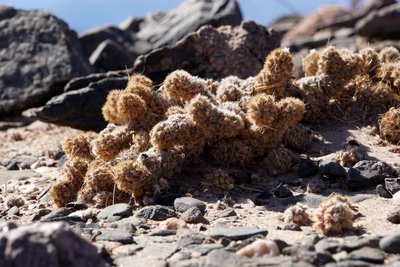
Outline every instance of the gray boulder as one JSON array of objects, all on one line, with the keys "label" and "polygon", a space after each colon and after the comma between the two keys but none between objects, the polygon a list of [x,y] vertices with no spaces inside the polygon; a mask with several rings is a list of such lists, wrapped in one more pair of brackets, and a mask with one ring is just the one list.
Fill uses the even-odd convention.
[{"label": "gray boulder", "polygon": [[175,43],[191,32],[195,31],[203,25],[210,25],[216,27],[224,25],[239,25],[242,20],[241,10],[235,0],[216,0],[212,1],[206,0],[187,0],[175,9],[170,11],[163,15],[152,19],[144,20],[141,24],[137,36],[139,39],[144,40],[151,44],[155,48]]},{"label": "gray boulder", "polygon": [[0,114],[15,113],[24,109],[42,104],[61,91],[65,84],[73,77],[87,75],[91,71],[90,66],[83,55],[76,33],[69,29],[67,24],[46,11],[32,10],[19,10],[5,6],[0,6]]},{"label": "gray boulder", "polygon": [[126,48],[132,44],[131,36],[123,30],[119,29],[118,27],[112,26],[105,26],[103,27],[95,28],[83,33],[78,37],[81,43],[84,55],[89,58],[96,49],[103,41],[110,40],[116,43],[121,46]]},{"label": "gray boulder", "polygon": [[[192,32],[204,25],[211,25],[217,27],[223,25],[238,25],[243,20],[239,6],[235,0],[186,0],[176,8],[166,13],[161,12],[157,13],[149,14],[147,16],[138,18],[130,17],[123,21],[119,27],[107,26],[91,30],[81,35],[80,38],[86,57],[91,57],[94,52],[101,43],[109,39],[119,45],[129,53],[131,57],[135,58],[140,55],[147,53],[154,49],[173,44]],[[106,59],[113,60],[112,55]]]},{"label": "gray boulder", "polygon": [[268,28],[269,28],[283,35],[291,29],[303,19],[303,17],[297,14],[292,14],[290,15],[285,15],[281,16],[274,20],[269,24],[268,23]]},{"label": "gray boulder", "polygon": [[400,38],[400,3],[394,4],[372,12],[362,19],[358,21],[355,28],[359,35],[371,38],[373,37],[388,38]]},{"label": "gray boulder", "polygon": [[122,47],[116,43],[110,40],[106,40],[101,43],[92,54],[89,59],[91,65],[97,70],[101,71],[116,70],[120,70],[128,68],[133,64],[133,57]]},{"label": "gray boulder", "polygon": [[128,81],[128,76],[124,71],[101,74],[94,74],[73,80],[67,85],[64,93],[49,100],[44,106],[37,108],[33,108],[25,111],[22,115],[32,118],[51,123],[73,127],[78,129],[99,131],[105,128],[107,124],[102,115],[101,109],[109,92],[114,89],[124,89]]},{"label": "gray boulder", "polygon": [[362,160],[357,163],[351,168],[348,170],[348,174],[346,178],[346,182],[347,186],[351,189],[356,190],[362,189],[381,184],[385,181],[385,178],[392,178],[396,175],[395,171],[391,166],[384,162],[380,161],[366,160]]},{"label": "gray boulder", "polygon": [[396,0],[366,0],[362,8],[359,12],[353,13],[339,17],[331,22],[327,24],[324,24],[317,28],[320,29],[318,30],[329,28],[333,29],[334,28],[339,28],[343,27],[348,28],[353,28],[360,19],[377,10],[396,3]]},{"label": "gray boulder", "polygon": [[256,75],[262,68],[266,55],[271,51],[279,46],[279,39],[277,35],[270,32],[266,28],[251,21],[247,21],[236,27],[224,26],[217,28],[210,26],[205,26],[181,40],[176,45],[159,49],[137,59],[134,68],[123,71],[116,71],[103,74],[93,74],[71,80],[64,89],[64,94],[54,97],[41,107],[28,110],[22,113],[26,116],[44,121],[86,130],[92,130],[99,131],[107,125],[102,116],[101,109],[110,90],[125,88],[129,74],[135,72],[144,74],[151,78],[156,84],[160,84],[169,73],[177,69],[184,69],[192,74],[207,78],[219,79],[231,75],[236,75],[243,78]]},{"label": "gray boulder", "polygon": [[55,223],[38,223],[31,225],[16,227],[18,226],[9,223],[0,228],[0,262],[0,266],[5,267],[22,267],[26,266],[35,267],[42,267],[46,266],[59,267],[75,266],[90,267],[101,267],[105,266],[105,262],[97,252],[96,247],[85,240],[64,224],[57,222]]}]

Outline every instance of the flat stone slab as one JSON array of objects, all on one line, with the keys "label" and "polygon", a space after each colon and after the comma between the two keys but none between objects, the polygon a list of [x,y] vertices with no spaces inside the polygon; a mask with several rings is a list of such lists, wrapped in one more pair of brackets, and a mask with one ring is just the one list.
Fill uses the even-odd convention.
[{"label": "flat stone slab", "polygon": [[124,203],[121,203],[113,205],[104,208],[97,216],[98,219],[103,219],[109,221],[115,221],[128,217],[132,215],[132,207],[128,204]]},{"label": "flat stone slab", "polygon": [[181,198],[176,198],[174,202],[174,207],[177,212],[181,212],[182,213],[190,209],[191,208],[196,207],[203,213],[205,212],[206,208],[206,203],[200,200],[194,198],[188,197],[179,197]]},{"label": "flat stone slab", "polygon": [[202,245],[194,246],[188,250],[190,250],[190,252],[200,253],[198,254],[202,255],[206,255],[210,252],[217,249],[221,249],[224,247],[220,244],[200,244]]},{"label": "flat stone slab", "polygon": [[167,243],[152,243],[147,245],[139,252],[133,256],[129,256],[117,258],[114,263],[118,266],[124,266],[128,267],[133,266],[145,266],[166,267],[167,265],[166,260],[172,255],[176,252],[177,248],[175,245]]},{"label": "flat stone slab", "polygon": [[359,260],[377,264],[383,263],[385,259],[385,255],[381,250],[373,248],[372,248],[365,247],[360,249],[353,251],[349,254],[349,259],[354,260]]},{"label": "flat stone slab", "polygon": [[143,208],[139,210],[135,213],[135,216],[153,220],[158,221],[162,221],[176,216],[176,215],[175,211],[165,206],[158,205],[154,205],[152,206],[148,206]]},{"label": "flat stone slab", "polygon": [[4,171],[0,171],[0,184],[6,184],[11,180],[20,180],[27,179],[33,177],[41,177],[42,175],[32,170],[6,170]]},{"label": "flat stone slab", "polygon": [[177,231],[175,230],[168,230],[160,229],[162,230],[157,230],[150,233],[149,235],[152,236],[165,236],[176,235]]},{"label": "flat stone slab", "polygon": [[395,232],[397,233],[390,234],[384,237],[380,240],[379,245],[380,249],[387,253],[391,253],[395,254],[396,253],[400,253],[400,232]]},{"label": "flat stone slab", "polygon": [[213,238],[220,238],[225,237],[232,240],[243,240],[255,235],[261,234],[266,236],[269,232],[265,229],[251,228],[243,227],[239,227],[235,228],[218,228],[211,231],[210,236]]},{"label": "flat stone slab", "polygon": [[103,231],[100,235],[96,236],[95,240],[98,241],[105,241],[118,242],[124,244],[131,244],[133,243],[133,239],[132,234],[128,231],[121,231],[105,230],[107,231]]}]

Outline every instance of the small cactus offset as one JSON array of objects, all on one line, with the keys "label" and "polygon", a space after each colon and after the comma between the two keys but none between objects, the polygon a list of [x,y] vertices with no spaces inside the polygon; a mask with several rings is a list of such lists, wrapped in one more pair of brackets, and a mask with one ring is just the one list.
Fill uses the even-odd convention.
[{"label": "small cactus offset", "polygon": [[307,226],[311,224],[312,223],[311,216],[308,211],[308,207],[302,204],[299,203],[295,205],[288,208],[284,211],[283,217],[283,221],[288,224],[292,223],[297,224],[301,226]]},{"label": "small cactus offset", "polygon": [[399,144],[400,142],[400,108],[391,108],[390,110],[385,113],[382,117],[380,121],[380,130],[382,137],[395,144]]},{"label": "small cactus offset", "polygon": [[266,59],[264,67],[256,77],[256,89],[257,93],[266,93],[277,97],[281,97],[285,95],[286,88],[288,87],[292,78],[294,65],[292,56],[288,48],[284,48],[282,49],[277,49],[271,52]]},{"label": "small cactus offset", "polygon": [[341,235],[353,230],[353,223],[354,211],[357,211],[357,207],[350,204],[347,198],[337,193],[333,193],[333,194],[329,196],[327,200],[320,205],[315,218],[314,229],[318,232],[324,235],[330,236]]}]

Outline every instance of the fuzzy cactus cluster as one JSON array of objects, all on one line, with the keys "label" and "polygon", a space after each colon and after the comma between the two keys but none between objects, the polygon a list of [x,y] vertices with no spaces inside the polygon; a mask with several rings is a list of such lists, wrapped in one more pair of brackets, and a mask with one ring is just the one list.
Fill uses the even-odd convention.
[{"label": "fuzzy cactus cluster", "polygon": [[[309,129],[297,123],[300,121],[318,123],[340,111],[345,112],[359,108],[365,113],[385,112],[399,103],[399,77],[398,51],[393,48],[384,49],[379,54],[369,48],[356,53],[330,47],[321,51],[314,51],[304,58],[303,67],[306,76],[296,81],[293,77],[294,60],[288,49],[276,49],[267,56],[263,69],[256,76],[245,79],[230,76],[218,81],[193,76],[183,70],[177,70],[169,74],[158,89],[148,77],[138,74],[131,76],[125,90],[111,90],[102,109],[104,118],[110,123],[101,133],[85,133],[67,138],[62,146],[68,159],[63,169],[63,178],[56,182],[51,189],[51,196],[57,206],[62,206],[71,201],[77,200],[90,204],[102,206],[117,202],[142,201],[147,197],[168,189],[172,181],[183,169],[205,164],[212,170],[204,173],[201,185],[222,191],[232,189],[234,181],[225,171],[229,167],[241,167],[260,164],[270,176],[281,173],[295,165],[298,155],[291,150],[304,151],[312,141]],[[382,134],[388,136],[385,129],[392,127],[383,117],[381,122]]]},{"label": "fuzzy cactus cluster", "polygon": [[324,235],[331,236],[337,235],[341,235],[349,231],[353,230],[354,224],[353,226],[355,212],[359,209],[350,203],[347,198],[337,193],[333,193],[320,205],[318,210],[315,216],[315,222],[313,226],[316,231]]},{"label": "fuzzy cactus cluster", "polygon": [[400,108],[395,108],[393,107],[383,115],[380,121],[380,126],[381,136],[393,143],[398,144],[400,143]]},{"label": "fuzzy cactus cluster", "polygon": [[400,63],[399,53],[395,47],[388,47],[380,51],[379,53],[370,48],[363,49],[357,53],[352,53],[345,49],[338,49],[333,47],[329,47],[320,51],[313,51],[306,56],[303,60],[303,69],[305,77],[295,81],[299,89],[297,93],[304,102],[307,108],[304,120],[314,123],[318,123],[331,117],[342,118],[349,117],[353,115],[360,119],[368,119],[374,116],[379,115],[400,104],[400,84],[399,79]]},{"label": "fuzzy cactus cluster", "polygon": [[370,48],[363,49],[357,53],[352,53],[345,49],[337,49],[332,46],[320,51],[313,51],[303,59],[303,69],[305,77],[296,81],[299,98],[303,100],[306,105],[306,112],[304,120],[314,123],[318,123],[325,119],[332,117],[341,118],[354,117],[358,120],[367,120],[382,116],[380,122],[381,136],[391,142],[400,143],[398,112],[400,104],[400,53],[395,47],[387,47],[378,52]]},{"label": "fuzzy cactus cluster", "polygon": [[293,157],[292,152],[281,146],[282,138],[288,129],[295,126],[304,117],[305,105],[300,99],[290,96],[285,92],[290,85],[293,67],[292,55],[285,49],[279,49],[272,52],[267,58],[264,67],[257,76],[244,79],[230,76],[219,81],[208,80],[193,76],[182,70],[174,71],[168,75],[160,88],[156,89],[151,80],[142,75],[135,75],[130,78],[126,88],[122,90],[111,90],[102,109],[104,118],[110,123],[101,133],[87,133],[69,137],[63,144],[68,160],[63,169],[63,179],[59,180],[51,189],[51,196],[57,206],[62,206],[71,201],[78,200],[83,202],[100,206],[132,199],[139,201],[160,191],[168,189],[171,179],[180,173],[184,167],[205,163],[215,168],[204,173],[202,186],[224,191],[233,188],[234,180],[225,171],[228,166],[241,166],[265,159],[272,160],[276,157],[282,168],[287,168],[283,162],[289,157]]},{"label": "fuzzy cactus cluster", "polygon": [[358,207],[350,203],[348,198],[338,193],[333,193],[323,201],[315,211],[311,213],[306,205],[299,203],[286,209],[281,218],[286,224],[296,224],[300,226],[308,226],[312,225],[315,231],[326,236],[336,236],[345,234],[354,229],[354,220],[355,214],[358,210]]}]

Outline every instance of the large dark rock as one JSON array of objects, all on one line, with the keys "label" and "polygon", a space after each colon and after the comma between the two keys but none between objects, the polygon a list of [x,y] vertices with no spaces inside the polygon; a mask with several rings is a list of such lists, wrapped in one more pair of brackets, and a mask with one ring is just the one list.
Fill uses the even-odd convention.
[{"label": "large dark rock", "polygon": [[[235,0],[186,0],[178,7],[166,13],[155,13],[139,18],[127,18],[119,27],[110,26],[94,29],[82,34],[80,38],[86,56],[91,57],[98,46],[104,41],[109,40],[113,41],[125,49],[129,53],[131,57],[135,58],[139,55],[144,54],[162,46],[174,44],[188,34],[198,29],[204,25],[211,25],[216,27],[224,25],[238,25],[242,20],[240,8]],[[106,59],[113,60],[112,55]]]},{"label": "large dark rock", "polygon": [[[32,118],[36,118],[42,121],[63,125],[85,130],[92,130],[99,131],[106,127],[107,123],[102,116],[101,109],[109,92],[114,89],[125,89],[128,79],[127,75],[123,72],[114,72],[111,74],[94,74],[87,77],[77,79],[70,82],[66,87],[66,92],[49,100],[46,105],[38,108],[29,109],[22,114]],[[74,88],[82,86],[79,90]]]},{"label": "large dark rock", "polygon": [[400,253],[400,234],[399,232],[395,232],[384,237],[380,240],[379,245],[380,249],[387,253]]},{"label": "large dark rock", "polygon": [[202,213],[204,213],[206,209],[206,203],[200,200],[194,198],[188,197],[179,197],[181,198],[176,198],[174,202],[174,207],[177,212],[181,212],[182,213],[194,207],[198,208]]},{"label": "large dark rock", "polygon": [[152,79],[157,82],[162,82],[166,75],[177,69],[183,69],[194,75],[200,76],[206,78],[212,78],[219,79],[231,75],[235,75],[241,78],[245,78],[256,75],[262,68],[266,55],[274,49],[279,47],[280,42],[278,34],[271,33],[268,29],[251,21],[244,21],[238,27],[224,26],[217,28],[210,26],[205,26],[187,36],[175,45],[154,50],[150,53],[137,58],[134,65],[134,70],[138,72],[143,73]]},{"label": "large dark rock", "polygon": [[98,219],[103,219],[107,221],[117,221],[124,218],[128,217],[132,215],[132,208],[129,204],[123,203],[119,203],[107,207],[102,210],[97,216]]},{"label": "large dark rock", "polygon": [[195,31],[204,25],[210,25],[216,27],[224,25],[239,25],[242,20],[241,10],[235,0],[216,0],[212,1],[206,0],[187,0],[175,9],[168,12],[161,16],[142,22],[140,26],[140,30],[137,34],[138,38],[152,44],[153,48],[173,44],[181,39],[189,33]]},{"label": "large dark rock", "polygon": [[365,160],[360,161],[348,170],[348,174],[346,180],[347,185],[350,189],[357,190],[366,188],[380,184],[384,182],[385,178],[389,178],[395,176],[395,170],[391,166],[384,162],[381,161]]},{"label": "large dark rock", "polygon": [[75,266],[90,267],[100,267],[105,266],[105,262],[97,252],[97,248],[75,233],[64,224],[58,223],[39,223],[19,227],[7,225],[0,226],[0,257],[0,266],[9,267],[21,267],[25,266],[36,267],[48,266],[59,267]]},{"label": "large dark rock", "polygon": [[337,160],[328,158],[326,159],[324,159],[320,164],[320,169],[319,173],[324,176],[326,176],[329,178],[333,179],[341,177],[346,177],[347,174],[346,171],[343,166],[341,166],[339,162]]},{"label": "large dark rock", "polygon": [[364,18],[357,22],[356,27],[358,34],[364,36],[369,37],[392,38],[396,38],[400,37],[400,4],[393,4],[376,11],[371,12]]},{"label": "large dark rock", "polygon": [[132,73],[129,69],[124,71],[112,71],[104,73],[96,73],[85,76],[75,78],[68,82],[68,83],[64,88],[64,92],[67,92],[87,87],[92,83],[98,82],[104,80],[112,80],[112,78],[128,77],[128,75]]},{"label": "large dark rock", "polygon": [[95,238],[96,241],[105,241],[118,242],[124,244],[132,244],[133,242],[133,238],[132,233],[131,233],[127,230],[102,230],[100,235],[97,235]]},{"label": "large dark rock", "polygon": [[90,71],[90,66],[84,57],[76,33],[69,29],[66,23],[46,11],[32,10],[19,10],[4,6],[0,6],[0,114],[13,113],[18,112],[27,108],[43,104],[54,95],[60,93],[65,84],[73,77],[87,75]]},{"label": "large dark rock", "polygon": [[106,125],[101,113],[101,108],[109,91],[113,89],[123,89],[126,85],[128,74],[134,72],[146,74],[157,84],[161,83],[167,74],[177,69],[184,69],[197,76],[219,79],[231,75],[236,75],[243,78],[255,75],[259,72],[263,65],[266,55],[271,51],[279,46],[279,39],[276,35],[271,33],[264,27],[248,20],[237,27],[227,26],[216,28],[209,26],[205,26],[185,38],[174,46],[159,49],[136,60],[134,69],[130,69],[126,71],[112,72],[105,74],[92,74],[88,76],[74,79],[64,89],[65,93],[48,101],[45,106],[26,111],[23,115],[44,121],[86,130],[102,130]]},{"label": "large dark rock", "polygon": [[84,33],[79,36],[79,39],[82,45],[84,55],[89,58],[99,45],[106,40],[110,40],[120,45],[121,46],[126,48],[132,44],[131,36],[123,30],[119,29],[118,27],[112,26],[106,26],[104,27],[96,28]]},{"label": "large dark rock", "polygon": [[296,14],[292,14],[290,15],[284,15],[272,21],[267,27],[283,35],[299,23],[303,18],[302,16]]},{"label": "large dark rock", "polygon": [[366,0],[362,8],[359,12],[353,13],[343,16],[338,17],[331,22],[327,24],[324,24],[317,28],[320,29],[318,30],[329,28],[353,28],[360,19],[366,16],[370,13],[382,8],[396,3],[396,0]]},{"label": "large dark rock", "polygon": [[381,264],[383,263],[385,259],[385,255],[381,250],[374,248],[365,247],[351,252],[347,257],[351,260],[359,260],[368,262],[376,264]]},{"label": "large dark rock", "polygon": [[385,181],[385,186],[386,190],[388,190],[391,194],[395,194],[396,192],[400,191],[400,178],[386,178]]},{"label": "large dark rock", "polygon": [[150,219],[156,221],[162,221],[176,216],[176,214],[174,210],[168,207],[159,205],[151,205],[153,206],[148,206],[144,207],[136,212],[135,215],[136,216],[140,218]]},{"label": "large dark rock", "polygon": [[97,46],[96,50],[92,54],[89,59],[91,65],[95,67],[98,71],[118,70],[130,68],[133,63],[133,57],[122,47],[116,43],[110,40],[106,40]]}]

